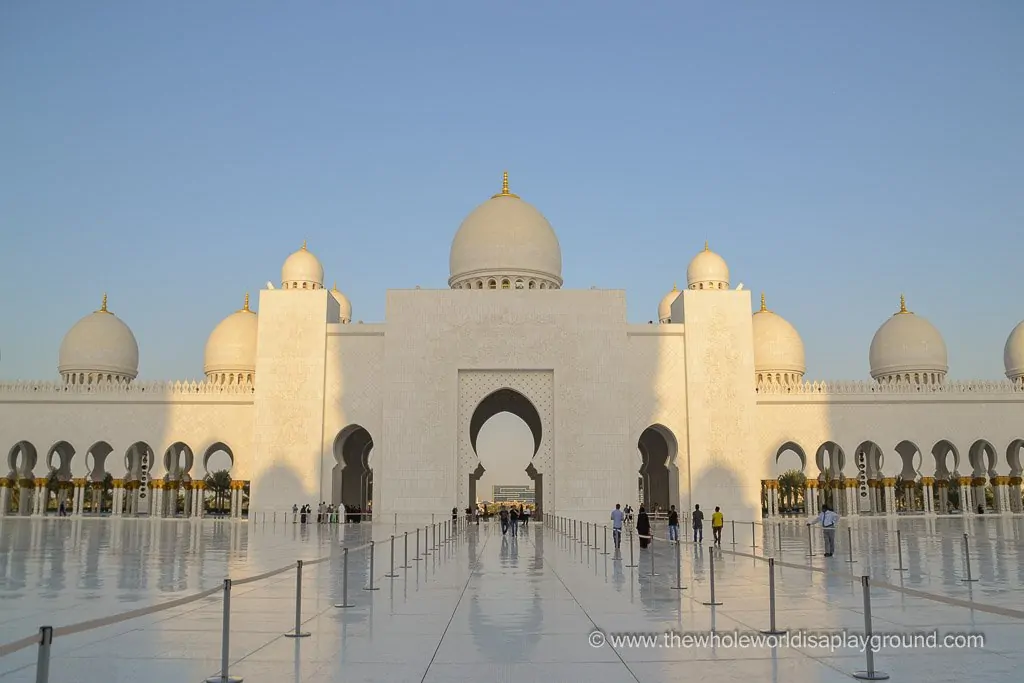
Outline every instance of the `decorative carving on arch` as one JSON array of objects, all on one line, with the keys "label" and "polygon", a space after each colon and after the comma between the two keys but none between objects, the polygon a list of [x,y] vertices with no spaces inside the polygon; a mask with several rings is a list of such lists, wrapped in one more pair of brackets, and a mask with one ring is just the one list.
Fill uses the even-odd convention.
[{"label": "decorative carving on arch", "polygon": [[[534,436],[534,455],[528,470],[532,477],[538,474],[544,477],[543,486],[536,491],[544,498],[537,503],[549,511],[553,510],[554,477],[553,456],[553,372],[546,370],[514,370],[502,371],[480,370],[460,370],[459,375],[458,437],[458,505],[461,510],[469,504],[470,489],[469,476],[479,471],[480,463],[475,450],[475,443],[481,427],[492,416],[500,412],[511,412],[521,418],[530,428]],[[523,398],[533,410],[524,410]]]}]

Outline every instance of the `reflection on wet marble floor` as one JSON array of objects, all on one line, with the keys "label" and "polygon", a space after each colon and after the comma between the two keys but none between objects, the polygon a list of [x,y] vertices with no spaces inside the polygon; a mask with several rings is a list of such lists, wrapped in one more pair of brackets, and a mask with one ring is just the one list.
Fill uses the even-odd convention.
[{"label": "reflection on wet marble floor", "polygon": [[[492,523],[475,527],[391,579],[388,540],[395,527],[364,524],[338,527],[146,520],[3,519],[0,523],[0,645],[30,634],[44,624],[62,626],[174,599],[219,585],[225,575],[242,579],[295,561],[327,556],[332,559],[304,569],[302,610],[307,639],[283,638],[294,622],[295,572],[238,587],[232,593],[231,674],[248,680],[353,682],[362,681],[589,681],[679,681],[695,670],[718,681],[849,681],[851,672],[864,668],[864,655],[855,648],[830,649],[792,641],[777,647],[729,647],[732,633],[756,633],[769,625],[766,563],[727,552],[751,553],[751,525],[726,526],[722,553],[715,552],[716,598],[724,604],[708,608],[711,547],[681,545],[683,591],[675,590],[675,547],[660,541],[648,549],[634,548],[635,568],[626,542],[620,554],[603,555],[602,529],[593,534],[597,549],[587,549],[547,526],[533,524],[516,539],[504,538]],[[787,562],[829,570],[815,573],[788,567],[777,569],[777,625],[792,632],[863,632],[863,605],[859,574],[939,595],[1023,610],[1024,518],[860,520],[853,523],[854,564],[848,563],[846,530],[841,530],[836,557],[822,558],[818,533],[813,538],[815,556],[808,558],[807,528],[798,520],[754,526],[754,554],[768,553]],[[219,672],[222,603],[219,594],[175,609],[55,640],[50,681],[199,681]],[[984,634],[984,649],[883,649],[875,663],[896,681],[953,680],[1020,681],[1024,621],[875,588],[871,601],[876,633],[932,632]],[[372,535],[378,542],[374,578],[379,590],[366,592],[369,567],[366,552],[350,554],[349,609],[334,608],[341,599],[341,548],[361,546]],[[34,681],[35,646],[0,659],[0,682]],[[591,645],[593,631],[609,635],[631,632],[660,636],[660,647]],[[664,632],[706,634],[713,629],[725,642],[665,647]],[[964,583],[963,532],[968,532],[974,583]],[[896,529],[902,532],[904,571],[897,571]],[[397,528],[396,564],[403,564],[402,527]]]}]

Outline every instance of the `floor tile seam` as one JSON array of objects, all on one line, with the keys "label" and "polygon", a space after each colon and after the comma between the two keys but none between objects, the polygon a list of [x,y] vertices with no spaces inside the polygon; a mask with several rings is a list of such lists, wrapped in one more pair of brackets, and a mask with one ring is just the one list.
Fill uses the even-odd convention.
[{"label": "floor tile seam", "polygon": [[[476,573],[475,569],[471,569],[458,600],[454,607],[447,623],[438,640],[438,642],[422,675],[420,683],[425,683],[431,667],[433,665],[439,651],[463,600],[466,593]],[[478,566],[483,553],[491,539],[491,535],[487,534],[484,541],[472,563],[474,566]]]},{"label": "floor tile seam", "polygon": [[[554,567],[550,567],[550,570],[559,581],[566,592],[570,595],[577,606],[583,613],[590,622],[595,631],[601,630],[589,613],[563,579],[560,573]],[[608,644],[609,647],[636,683],[640,683],[640,679],[624,659],[619,651],[613,645]],[[560,545],[558,550],[565,551]],[[553,529],[552,533],[557,533]]]}]

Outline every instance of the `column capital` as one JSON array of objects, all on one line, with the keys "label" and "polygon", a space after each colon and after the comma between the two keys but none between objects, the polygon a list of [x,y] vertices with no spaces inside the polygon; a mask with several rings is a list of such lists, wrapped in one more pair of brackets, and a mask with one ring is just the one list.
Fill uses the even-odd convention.
[{"label": "column capital", "polygon": [[903,480],[901,483],[902,488],[907,489],[912,489],[916,488],[916,482],[911,480]]},{"label": "column capital", "polygon": [[971,484],[975,486],[985,486],[989,481],[984,477],[976,477],[971,480]]},{"label": "column capital", "polygon": [[5,477],[0,477],[0,488],[6,488],[10,487],[12,483],[11,480]]},{"label": "column capital", "polygon": [[814,479],[808,479],[807,478],[806,483],[807,488],[813,489],[818,488],[819,484],[818,480]]},{"label": "column capital", "polygon": [[896,479],[893,477],[887,477],[882,479],[882,482],[885,487],[893,487],[896,483]]},{"label": "column capital", "polygon": [[991,478],[992,484],[998,486],[1003,485],[1007,485],[1009,482],[1009,476],[996,476]]},{"label": "column capital", "polygon": [[922,477],[921,480],[922,485],[929,486],[933,486],[935,482],[934,477]]},{"label": "column capital", "polygon": [[124,480],[120,479],[113,479],[113,486],[115,489],[119,489],[124,488],[124,484],[125,484]]},{"label": "column capital", "polygon": [[1007,479],[1009,479],[1008,484],[1014,486],[1018,486],[1024,483],[1024,478],[1017,476],[1012,476]]},{"label": "column capital", "polygon": [[34,479],[26,477],[19,480],[19,483],[22,488],[30,488],[35,486]]},{"label": "column capital", "polygon": [[35,485],[38,487],[45,487],[47,483],[47,478],[36,477],[35,481]]},{"label": "column capital", "polygon": [[970,486],[972,481],[971,477],[958,477],[958,484],[962,486]]},{"label": "column capital", "polygon": [[935,481],[935,486],[942,488],[945,488],[949,486],[949,480],[944,478],[940,478]]},{"label": "column capital", "polygon": [[196,490],[204,490],[206,485],[204,480],[194,480],[192,483],[192,488]]},{"label": "column capital", "polygon": [[859,487],[859,483],[856,479],[848,478],[845,481],[845,488],[850,489],[855,489]]},{"label": "column capital", "polygon": [[77,478],[73,480],[73,482],[75,487],[84,487],[87,483],[85,478]]},{"label": "column capital", "polygon": [[156,490],[160,490],[164,488],[165,482],[160,479],[154,479],[149,482],[148,487]]}]

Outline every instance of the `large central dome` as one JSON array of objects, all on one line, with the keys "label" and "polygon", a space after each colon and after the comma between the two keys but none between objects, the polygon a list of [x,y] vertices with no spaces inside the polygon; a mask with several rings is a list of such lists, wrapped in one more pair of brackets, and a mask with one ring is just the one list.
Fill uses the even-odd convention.
[{"label": "large central dome", "polygon": [[550,224],[536,208],[508,190],[508,173],[505,173],[501,192],[479,206],[463,221],[453,240],[450,255],[450,274],[449,285],[454,289],[558,289],[561,285],[561,253],[558,240]]}]

